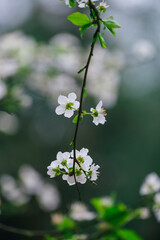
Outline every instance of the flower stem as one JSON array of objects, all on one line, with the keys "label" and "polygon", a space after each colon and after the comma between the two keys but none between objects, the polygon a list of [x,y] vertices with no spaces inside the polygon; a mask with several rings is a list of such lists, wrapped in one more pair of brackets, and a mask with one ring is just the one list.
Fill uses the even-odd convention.
[{"label": "flower stem", "polygon": [[[74,155],[73,168],[74,178],[76,186],[77,191],[79,196],[79,200],[81,201],[81,196],[80,192],[76,178],[75,171],[75,166],[76,162],[79,166],[80,165],[76,158],[76,154],[77,136],[79,127],[80,119],[82,111],[82,107],[84,95],[85,85],[86,87],[87,76],[91,60],[91,59],[93,55],[95,44],[96,41],[95,40],[97,37],[100,31],[100,23],[101,19],[100,19],[98,10],[97,10],[95,5],[93,4],[91,0],[88,1],[90,11],[90,15],[93,17],[96,22],[97,26],[97,28],[93,36],[93,37],[92,41],[88,58],[87,62],[85,66],[85,70],[82,87],[81,90],[80,101],[80,105],[78,115],[78,117],[75,130],[73,141],[73,151]],[[95,14],[95,17],[93,16],[92,11],[93,10]]]}]

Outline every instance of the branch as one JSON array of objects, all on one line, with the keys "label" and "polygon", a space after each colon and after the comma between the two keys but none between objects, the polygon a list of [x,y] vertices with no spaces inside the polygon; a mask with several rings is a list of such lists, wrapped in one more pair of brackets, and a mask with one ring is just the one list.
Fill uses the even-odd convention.
[{"label": "branch", "polygon": [[80,105],[78,115],[78,117],[75,130],[73,141],[73,150],[74,154],[73,169],[73,173],[76,186],[79,197],[80,202],[81,200],[81,196],[80,192],[76,178],[75,173],[75,166],[76,162],[79,166],[79,162],[77,160],[76,156],[76,152],[77,136],[79,127],[80,119],[82,111],[82,108],[84,95],[85,85],[86,87],[87,76],[89,68],[95,45],[95,39],[96,39],[98,34],[100,31],[100,22],[101,20],[99,16],[99,13],[95,6],[92,2],[93,1],[89,0],[88,4],[89,4],[90,11],[90,15],[93,16],[92,14],[92,10],[94,11],[96,18],[95,20],[94,18],[95,23],[97,24],[97,28],[93,36],[92,43],[91,45],[89,54],[87,62],[85,66],[85,70],[82,87],[81,90],[80,101]]}]

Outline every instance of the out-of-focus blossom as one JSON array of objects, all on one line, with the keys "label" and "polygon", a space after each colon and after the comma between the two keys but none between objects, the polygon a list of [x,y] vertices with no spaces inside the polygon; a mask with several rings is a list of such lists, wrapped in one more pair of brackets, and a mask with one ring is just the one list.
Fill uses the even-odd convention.
[{"label": "out-of-focus blossom", "polygon": [[9,175],[5,174],[6,175],[2,175],[0,179],[0,183],[2,192],[2,194],[7,200],[12,202],[13,204],[18,206],[27,203],[30,199],[23,191],[18,185],[14,178]]},{"label": "out-of-focus blossom", "polygon": [[65,216],[60,213],[53,213],[55,214],[51,214],[51,220],[53,224],[58,225],[62,223],[64,217]]},{"label": "out-of-focus blossom", "polygon": [[53,186],[51,184],[45,183],[41,189],[41,190],[37,196],[37,199],[39,203],[41,208],[46,211],[50,211],[54,210],[59,206],[60,200],[60,196],[58,190]]},{"label": "out-of-focus blossom", "polygon": [[109,108],[113,107],[116,104],[118,96],[118,92],[119,88],[120,78],[117,72],[116,71],[108,70],[110,71],[105,71],[103,72],[99,75],[95,75],[92,80],[89,77],[87,85],[88,92],[94,96],[97,99],[101,98],[106,107]]},{"label": "out-of-focus blossom", "polygon": [[76,202],[72,204],[71,207],[70,212],[71,210],[70,215],[70,217],[75,220],[78,221],[86,221],[84,220],[88,221],[93,220],[96,216],[96,214],[95,213],[88,210],[85,204],[78,202]]},{"label": "out-of-focus blossom", "polygon": [[0,38],[0,49],[2,56],[6,56],[11,57],[17,59],[18,63],[20,66],[24,66],[29,64],[32,63],[33,59],[34,59],[35,47],[36,46],[35,41],[31,38],[26,36],[21,32],[18,31],[16,32],[6,34],[1,37]]},{"label": "out-of-focus blossom", "polygon": [[148,174],[145,179],[140,189],[140,194],[143,195],[151,194],[160,190],[160,180],[159,176],[155,173],[154,172],[149,174]]},{"label": "out-of-focus blossom", "polygon": [[3,133],[9,134],[11,135],[16,133],[18,129],[19,123],[17,117],[13,115],[1,111],[0,114],[0,131],[5,132]]},{"label": "out-of-focus blossom", "polygon": [[160,222],[160,208],[158,208],[154,207],[153,210],[155,216],[158,222]]},{"label": "out-of-focus blossom", "polygon": [[0,81],[0,99],[4,98],[6,96],[7,92],[7,88],[5,84],[1,79]]},{"label": "out-of-focus blossom", "polygon": [[38,194],[40,192],[43,185],[43,181],[41,175],[29,165],[26,164],[26,165],[21,166],[19,170],[19,175],[25,191],[26,192],[29,194],[34,195]]},{"label": "out-of-focus blossom", "polygon": [[150,210],[149,209],[144,207],[145,208],[140,208],[139,211],[139,215],[141,219],[148,219],[150,216]]},{"label": "out-of-focus blossom", "polygon": [[151,41],[147,40],[143,39],[145,40],[141,39],[143,40],[140,40],[134,44],[133,48],[133,52],[136,57],[140,60],[148,60],[152,59],[155,55],[156,54],[156,50],[154,45]]},{"label": "out-of-focus blossom", "polygon": [[0,76],[1,78],[5,78],[15,75],[18,70],[18,64],[16,60],[17,59],[0,59]]},{"label": "out-of-focus blossom", "polygon": [[155,194],[154,199],[155,204],[156,204],[160,205],[160,193],[156,193],[158,194]]},{"label": "out-of-focus blossom", "polygon": [[114,203],[113,199],[111,197],[107,196],[106,197],[100,198],[100,199],[102,206],[107,207],[112,206]]}]

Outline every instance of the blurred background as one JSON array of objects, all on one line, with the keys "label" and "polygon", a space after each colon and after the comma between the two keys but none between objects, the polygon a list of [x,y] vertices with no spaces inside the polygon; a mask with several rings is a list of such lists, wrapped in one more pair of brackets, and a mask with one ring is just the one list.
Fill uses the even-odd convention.
[{"label": "blurred background", "polygon": [[[61,178],[51,179],[47,175],[47,167],[55,158],[58,151],[71,151],[70,143],[73,137],[75,126],[71,120],[54,114],[58,95],[75,91],[79,97],[83,74],[78,76],[77,71],[85,64],[93,32],[91,30],[85,33],[83,42],[80,38],[78,28],[72,25],[66,18],[73,10],[67,7],[64,2],[56,0],[0,0],[0,174],[1,196],[2,201],[0,218],[3,223],[20,228],[39,229],[51,229],[50,214],[56,211],[66,213],[71,203],[78,200],[77,192],[74,186],[70,187]],[[88,95],[83,108],[87,110],[96,106],[101,98],[108,113],[107,124],[96,127],[87,116],[81,124],[78,139],[79,150],[83,147],[88,148],[95,163],[101,166],[100,175],[97,186],[93,186],[89,183],[80,186],[83,201],[89,205],[91,197],[99,197],[108,195],[112,192],[116,192],[118,200],[123,201],[131,206],[139,206],[139,188],[145,176],[152,171],[160,173],[160,165],[159,161],[160,151],[159,143],[160,139],[160,54],[160,33],[159,29],[160,17],[160,1],[142,0],[123,1],[117,0],[107,1],[110,6],[103,16],[114,16],[122,27],[113,38],[109,32],[105,32],[105,39],[107,43],[108,49],[103,49],[97,44],[88,77],[87,89]],[[140,220],[131,225],[145,240],[160,240],[159,225],[153,216],[150,220]],[[27,239],[2,232],[3,239]],[[79,10],[84,12],[88,10]]]}]

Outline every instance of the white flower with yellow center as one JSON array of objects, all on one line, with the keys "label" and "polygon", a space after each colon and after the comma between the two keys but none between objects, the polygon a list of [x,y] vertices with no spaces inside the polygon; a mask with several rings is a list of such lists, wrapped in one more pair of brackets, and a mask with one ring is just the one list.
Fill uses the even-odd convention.
[{"label": "white flower with yellow center", "polygon": [[106,121],[105,116],[107,115],[104,108],[102,108],[103,103],[101,100],[96,107],[96,109],[91,108],[90,110],[92,113],[93,119],[93,123],[96,125],[100,124],[104,124]]},{"label": "white flower with yellow center", "polygon": [[77,97],[75,93],[70,93],[68,96],[68,97],[61,95],[58,97],[58,103],[60,104],[56,109],[55,111],[57,115],[62,115],[63,113],[65,117],[69,118],[73,116],[74,112],[74,111],[78,109],[80,104],[78,100],[77,102],[76,99]]}]

